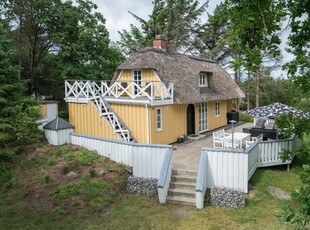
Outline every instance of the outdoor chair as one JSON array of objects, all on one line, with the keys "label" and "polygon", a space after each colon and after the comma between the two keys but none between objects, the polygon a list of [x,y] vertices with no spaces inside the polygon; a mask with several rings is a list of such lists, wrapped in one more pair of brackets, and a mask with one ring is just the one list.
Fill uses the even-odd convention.
[{"label": "outdoor chair", "polygon": [[246,141],[246,148],[247,148],[253,144],[254,142],[263,141],[263,134],[258,135],[257,137],[253,137],[252,136],[251,141]]},{"label": "outdoor chair", "polygon": [[252,128],[257,129],[263,129],[265,124],[265,120],[263,119],[258,119],[256,122],[254,127]]},{"label": "outdoor chair", "polygon": [[224,129],[220,129],[222,130],[219,130],[215,132],[213,132],[213,148],[224,148],[224,138],[227,137],[231,136],[231,134],[227,133],[226,134]]},{"label": "outdoor chair", "polygon": [[234,138],[234,142],[232,147],[232,139],[231,137],[227,137],[225,138],[224,139],[224,148],[233,148],[231,147],[236,148],[240,148],[240,140]]}]

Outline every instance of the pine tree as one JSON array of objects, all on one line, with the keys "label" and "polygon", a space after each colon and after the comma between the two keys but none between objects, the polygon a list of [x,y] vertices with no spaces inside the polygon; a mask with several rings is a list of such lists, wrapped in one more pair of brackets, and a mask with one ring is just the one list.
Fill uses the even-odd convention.
[{"label": "pine tree", "polygon": [[138,26],[130,25],[130,31],[124,30],[119,32],[121,38],[119,43],[126,55],[128,55],[143,47],[150,46],[152,41],[157,34],[163,35],[168,41],[168,50],[171,52],[181,51],[186,52],[193,49],[194,41],[201,27],[199,19],[207,6],[208,2],[203,3],[200,7],[198,0],[182,0],[178,1],[172,0],[153,0],[153,9],[152,13],[147,20],[143,19],[131,12],[128,12],[136,18],[141,26],[141,30]]},{"label": "pine tree", "polygon": [[37,103],[33,100],[25,96],[24,97],[25,89],[25,84],[19,80],[19,66],[13,62],[15,55],[12,42],[9,38],[8,23],[2,19],[0,21],[0,150],[0,158],[2,158],[1,152],[6,151],[5,148],[6,144],[11,142],[18,141],[30,143],[37,141],[41,136],[41,132],[38,130],[36,122],[38,115]]}]

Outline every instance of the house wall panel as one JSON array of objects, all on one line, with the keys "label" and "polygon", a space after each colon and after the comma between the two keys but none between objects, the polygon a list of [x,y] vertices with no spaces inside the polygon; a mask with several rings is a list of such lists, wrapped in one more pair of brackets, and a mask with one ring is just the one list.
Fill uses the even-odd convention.
[{"label": "house wall panel", "polygon": [[[187,105],[183,105],[176,104],[172,105],[159,106],[149,107],[149,121],[150,137],[151,143],[157,144],[167,144],[171,143],[176,142],[178,137],[182,135],[186,134],[187,130],[186,120],[187,112]],[[156,124],[156,108],[162,108],[162,118],[163,126],[162,131],[157,131]]]},{"label": "house wall panel", "polygon": [[[152,69],[142,69],[142,80],[141,87],[145,87],[148,82],[153,82],[154,86],[153,96],[160,97],[162,92],[162,89],[161,85],[160,80],[156,75]],[[126,82],[128,83],[133,81],[132,70],[124,70],[119,78],[118,82]],[[131,88],[130,86],[128,90],[131,94],[133,91],[132,86]]]},{"label": "house wall panel", "polygon": [[220,116],[215,116],[215,101],[209,101],[208,104],[208,130],[212,130],[218,128],[227,124],[227,117],[226,119],[227,111],[227,101],[220,101]]},{"label": "house wall panel", "polygon": [[47,114],[47,104],[40,104],[39,109],[39,113],[41,117],[44,116],[48,115]]},{"label": "house wall panel", "polygon": [[[87,135],[109,138],[109,139],[120,140],[120,138],[115,134],[114,134],[112,129],[104,119],[100,117],[99,113],[96,109],[92,103],[85,104],[75,103],[69,103],[69,122],[75,126],[75,132]],[[147,143],[146,126],[147,122],[146,117],[146,107],[144,106],[133,105],[115,104],[110,104],[119,117],[124,121],[128,128],[132,131],[132,135],[138,142],[143,143]]]}]

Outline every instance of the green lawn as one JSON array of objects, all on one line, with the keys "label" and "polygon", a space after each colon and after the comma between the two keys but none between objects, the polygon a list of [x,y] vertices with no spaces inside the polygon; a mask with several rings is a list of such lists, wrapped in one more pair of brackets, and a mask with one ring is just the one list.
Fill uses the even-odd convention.
[{"label": "green lawn", "polygon": [[[250,181],[252,190],[256,191],[255,196],[246,199],[246,207],[241,209],[223,208],[211,206],[207,203],[205,208],[201,210],[192,207],[173,205],[160,205],[156,196],[138,196],[127,193],[125,187],[128,176],[123,166],[114,163],[87,150],[74,146],[67,145],[60,147],[53,147],[46,144],[36,148],[27,149],[16,158],[11,172],[2,173],[0,177],[1,186],[0,191],[0,229],[290,229],[294,227],[287,225],[280,225],[277,218],[281,213],[279,206],[280,199],[273,197],[267,189],[271,186],[279,188],[286,192],[291,192],[300,187],[300,180],[297,173],[301,168],[300,163],[294,162],[290,172],[286,171],[286,166],[258,169]],[[73,176],[67,176],[71,172],[75,172]]]}]

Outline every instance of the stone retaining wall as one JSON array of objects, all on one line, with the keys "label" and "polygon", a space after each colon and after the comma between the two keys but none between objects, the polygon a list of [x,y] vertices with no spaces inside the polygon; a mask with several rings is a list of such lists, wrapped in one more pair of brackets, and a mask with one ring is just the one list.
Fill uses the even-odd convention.
[{"label": "stone retaining wall", "polygon": [[241,208],[245,206],[245,193],[238,191],[222,187],[212,187],[211,190],[210,198],[210,202],[212,205],[224,207]]},{"label": "stone retaining wall", "polygon": [[128,179],[127,185],[127,189],[128,191],[138,195],[150,195],[157,194],[157,184],[158,180],[156,179],[149,179],[137,177],[130,176]]}]

